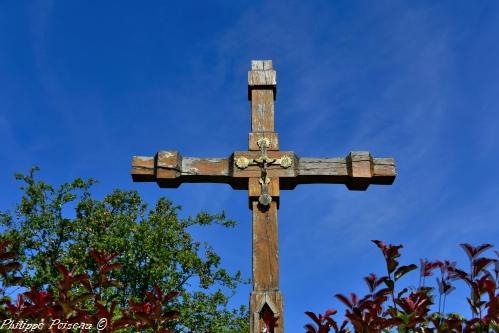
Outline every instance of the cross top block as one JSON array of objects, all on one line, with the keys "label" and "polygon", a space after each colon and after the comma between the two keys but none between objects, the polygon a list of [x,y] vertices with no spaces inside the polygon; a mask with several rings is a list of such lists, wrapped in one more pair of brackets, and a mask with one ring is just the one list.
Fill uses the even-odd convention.
[{"label": "cross top block", "polygon": [[251,70],[273,70],[273,65],[272,60],[252,60],[251,63]]},{"label": "cross top block", "polygon": [[250,63],[252,64],[251,69],[248,73],[248,99],[251,100],[252,98],[251,91],[255,89],[265,90],[269,89],[273,91],[273,98],[275,101],[276,95],[276,87],[277,83],[276,78],[276,72],[273,68],[272,61],[270,60],[254,60]]}]

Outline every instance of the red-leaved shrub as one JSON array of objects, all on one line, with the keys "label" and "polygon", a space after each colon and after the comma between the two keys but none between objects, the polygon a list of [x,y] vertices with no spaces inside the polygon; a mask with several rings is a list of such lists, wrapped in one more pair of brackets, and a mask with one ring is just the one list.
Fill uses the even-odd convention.
[{"label": "red-leaved shrub", "polygon": [[[322,315],[307,311],[306,315],[312,319],[314,323],[305,325],[306,333],[320,333],[333,332],[337,333],[356,332],[361,333],[396,332],[417,332],[421,333],[432,332],[480,333],[499,332],[499,288],[498,284],[499,268],[499,259],[480,256],[487,250],[492,248],[492,244],[486,244],[475,247],[469,244],[461,244],[470,261],[469,271],[458,268],[455,262],[421,260],[419,286],[415,288],[398,288],[397,282],[406,274],[418,268],[415,264],[401,266],[398,261],[401,245],[388,245],[376,239],[374,242],[383,254],[386,264],[386,275],[381,277],[371,274],[364,278],[370,292],[361,298],[352,292],[349,297],[339,293],[335,297],[347,307],[341,325],[333,317],[338,311],[329,309]],[[471,309],[471,318],[456,314],[444,314],[446,296],[455,289],[453,283],[457,280],[464,281],[470,290],[470,296],[466,298]],[[426,278],[432,275],[436,269],[440,272],[437,282],[438,288],[426,286]],[[499,252],[495,251],[497,257]]]}]

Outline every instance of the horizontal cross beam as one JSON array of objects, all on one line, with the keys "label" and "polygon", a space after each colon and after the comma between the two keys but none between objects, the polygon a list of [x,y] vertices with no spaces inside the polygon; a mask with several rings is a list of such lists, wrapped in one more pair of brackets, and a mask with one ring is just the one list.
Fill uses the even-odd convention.
[{"label": "horizontal cross beam", "polygon": [[[300,184],[322,183],[327,184],[344,184],[351,190],[366,190],[370,184],[385,185],[391,185],[396,177],[395,162],[393,158],[374,158],[367,152],[359,151],[349,153],[345,158],[301,158],[292,152],[280,151],[268,151],[268,157],[277,159],[288,155],[293,162],[290,168],[283,168],[278,165],[271,165],[268,169],[268,175],[272,178],[279,178],[280,189],[289,190]],[[153,157],[133,156],[131,176],[135,182],[157,182],[160,187],[167,188],[175,188],[184,183],[225,183],[230,185],[235,189],[248,190],[248,179],[260,177],[260,167],[251,165],[240,169],[236,164],[237,158],[242,157],[253,159],[258,157],[259,152],[244,151],[236,152],[227,158],[206,158],[182,157],[177,151],[160,151]]]}]

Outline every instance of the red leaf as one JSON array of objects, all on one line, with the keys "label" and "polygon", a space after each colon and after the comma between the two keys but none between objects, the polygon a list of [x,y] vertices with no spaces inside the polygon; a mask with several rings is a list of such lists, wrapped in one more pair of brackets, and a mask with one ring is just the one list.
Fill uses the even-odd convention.
[{"label": "red leaf", "polygon": [[328,309],[324,314],[325,317],[328,317],[337,313],[337,310],[333,309]]},{"label": "red leaf", "polygon": [[488,249],[492,248],[494,246],[490,244],[483,244],[476,247],[473,246],[468,243],[462,243],[464,244],[460,244],[460,245],[464,250],[470,259],[471,260],[472,260],[478,255]]},{"label": "red leaf", "polygon": [[352,309],[353,307],[353,305],[347,297],[341,294],[336,294],[335,297],[341,301],[343,303],[349,308]]},{"label": "red leaf", "polygon": [[[321,322],[315,313],[314,313],[310,311],[306,311],[305,314],[306,314],[318,325],[322,324],[321,323]],[[315,332],[315,327],[314,330]]]}]

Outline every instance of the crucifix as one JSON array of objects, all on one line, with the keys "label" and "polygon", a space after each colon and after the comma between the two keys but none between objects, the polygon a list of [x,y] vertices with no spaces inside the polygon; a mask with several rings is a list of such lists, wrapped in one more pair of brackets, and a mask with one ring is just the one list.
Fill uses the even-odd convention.
[{"label": "crucifix", "polygon": [[278,137],[274,127],[274,103],[276,96],[276,73],[270,60],[251,61],[251,69],[248,73],[248,96],[251,106],[251,131],[249,135],[249,147],[247,151],[236,151],[227,158],[205,158],[183,157],[176,151],[160,151],[151,157],[133,156],[131,176],[135,182],[156,182],[161,188],[176,188],[183,183],[226,183],[238,190],[248,190],[249,206],[252,212],[252,280],[253,288],[250,298],[250,333],[283,333],[283,299],[279,287],[278,234],[277,211],[279,207],[280,190],[291,190],[300,184],[324,183],[335,184],[345,184],[349,190],[366,190],[370,184],[388,185],[392,184],[396,175],[394,158],[373,158],[369,152],[361,151],[350,152],[346,157],[326,158],[308,158],[298,157],[293,151],[280,151]]}]

